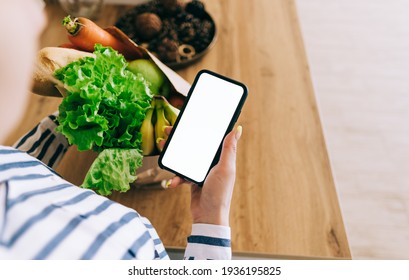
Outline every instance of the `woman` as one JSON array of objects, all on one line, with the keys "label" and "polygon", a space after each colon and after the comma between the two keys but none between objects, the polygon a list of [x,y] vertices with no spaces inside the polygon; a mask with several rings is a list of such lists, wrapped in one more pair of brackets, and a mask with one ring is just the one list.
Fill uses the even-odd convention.
[{"label": "woman", "polygon": [[[168,256],[160,239],[149,221],[131,209],[116,203],[89,190],[82,189],[64,180],[51,169],[56,166],[68,147],[67,139],[55,132],[56,116],[49,116],[16,143],[15,148],[0,146],[0,258],[7,259],[167,259]],[[3,42],[0,51],[0,145],[17,124],[24,111],[30,86],[31,73],[38,44],[38,38],[45,24],[42,0],[18,0],[14,1],[1,1],[0,6],[0,28]],[[211,171],[202,189],[192,184],[191,210],[193,219],[192,232],[185,253],[185,259],[231,259],[229,216],[230,205],[235,178],[236,144],[241,135],[241,126],[226,137],[219,163]],[[176,176],[168,185],[172,188],[185,182]],[[171,128],[166,128],[168,134]]]}]

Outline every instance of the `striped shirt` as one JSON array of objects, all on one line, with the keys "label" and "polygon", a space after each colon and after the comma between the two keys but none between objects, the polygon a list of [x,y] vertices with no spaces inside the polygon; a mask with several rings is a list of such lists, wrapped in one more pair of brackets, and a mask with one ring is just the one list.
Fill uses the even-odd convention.
[{"label": "striped shirt", "polygon": [[[55,132],[55,115],[51,115],[40,122],[34,129],[17,141],[15,148],[0,146],[0,259],[169,259],[163,244],[149,220],[139,215],[136,211],[99,195],[92,191],[75,186],[65,180],[53,171],[69,147],[65,137]],[[185,259],[231,259],[230,227],[194,223],[185,253]]]}]

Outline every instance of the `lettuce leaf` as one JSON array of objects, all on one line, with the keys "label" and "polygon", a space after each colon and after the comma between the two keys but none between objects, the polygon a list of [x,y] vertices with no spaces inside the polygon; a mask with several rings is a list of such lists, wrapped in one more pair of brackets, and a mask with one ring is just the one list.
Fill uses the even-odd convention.
[{"label": "lettuce leaf", "polygon": [[146,111],[150,106],[151,94],[147,82],[141,74],[136,75],[126,69],[127,63],[124,57],[111,48],[95,45],[96,58],[88,57],[71,63],[55,72],[55,77],[63,82],[68,94],[60,104],[57,130],[66,136],[70,144],[75,144],[80,151],[90,150],[101,151],[107,148],[139,148],[141,141],[140,127],[145,117]]},{"label": "lettuce leaf", "polygon": [[152,97],[148,84],[144,77],[140,74],[136,75],[126,69],[127,63],[124,57],[111,48],[96,44],[95,49],[96,58],[88,57],[73,62],[57,70],[54,74],[57,79],[62,81],[67,92],[59,107],[59,115],[58,119],[59,125],[56,130],[66,136],[70,144],[76,144],[78,151],[93,150],[101,153],[88,172],[82,187],[93,189],[103,195],[108,195],[113,190],[125,191],[129,189],[129,183],[135,180],[136,169],[142,165],[141,140],[140,128],[150,104]]},{"label": "lettuce leaf", "polygon": [[117,149],[113,148],[111,149],[106,149],[101,152],[95,160],[86,176],[82,187],[92,189],[103,195],[110,195],[114,191],[127,192],[130,188],[130,184],[136,180],[135,172],[137,168],[141,166],[143,157],[141,153],[138,149]]}]

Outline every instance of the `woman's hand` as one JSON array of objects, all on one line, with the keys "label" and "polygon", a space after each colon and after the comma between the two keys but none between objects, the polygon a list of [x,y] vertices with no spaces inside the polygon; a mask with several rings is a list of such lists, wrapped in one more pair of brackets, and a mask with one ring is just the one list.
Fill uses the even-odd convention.
[{"label": "woman's hand", "polygon": [[[186,181],[179,177],[175,177],[166,183],[169,188],[174,188],[181,184],[186,183],[190,184],[192,189],[191,196],[191,210],[193,223],[202,223],[229,226],[229,215],[236,174],[236,156],[237,144],[242,132],[242,127],[239,126],[227,135],[224,141],[219,162],[210,171],[202,188],[192,183]],[[169,134],[173,127],[165,128],[165,132]],[[164,145],[164,141],[160,144]]]}]

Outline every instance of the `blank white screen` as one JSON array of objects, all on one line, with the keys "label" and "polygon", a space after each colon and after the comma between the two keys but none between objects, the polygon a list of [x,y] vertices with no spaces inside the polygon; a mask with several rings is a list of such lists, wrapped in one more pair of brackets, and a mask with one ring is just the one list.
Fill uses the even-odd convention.
[{"label": "blank white screen", "polygon": [[207,173],[225,133],[244,92],[242,87],[214,76],[207,73],[203,73],[198,80],[172,138],[162,159],[162,164],[175,171],[185,176],[198,182],[203,181]]}]

